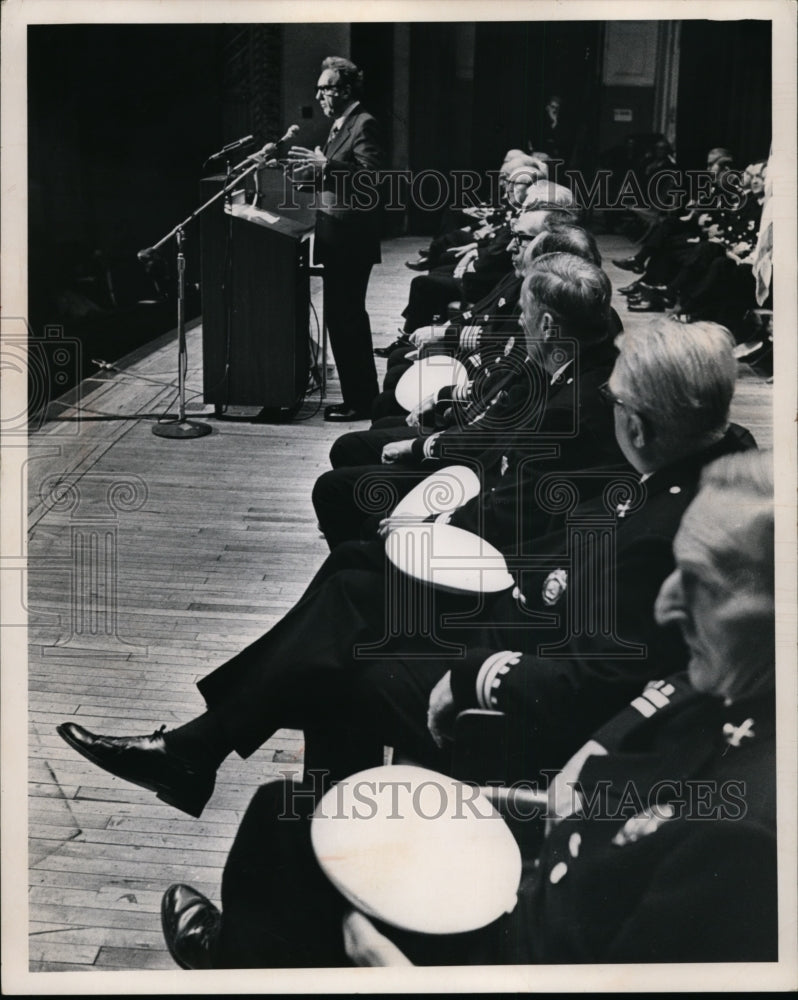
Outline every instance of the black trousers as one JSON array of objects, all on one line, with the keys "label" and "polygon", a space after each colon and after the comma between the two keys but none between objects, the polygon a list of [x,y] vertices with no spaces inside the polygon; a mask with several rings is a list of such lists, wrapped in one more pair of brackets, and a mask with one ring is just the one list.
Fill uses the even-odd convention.
[{"label": "black trousers", "polygon": [[413,487],[428,477],[429,470],[400,464],[392,465],[348,465],[330,470],[319,477],[313,486],[312,499],[320,527],[331,549],[347,541],[367,537],[377,525]]},{"label": "black trousers", "polygon": [[369,543],[353,543],[340,547],[328,557],[296,605],[266,634],[198,682],[198,688],[234,750],[247,758],[280,727],[303,728],[312,734],[311,744],[325,732],[346,732],[352,747],[345,747],[342,763],[323,762],[330,772],[373,762],[376,744],[400,742],[401,726],[389,729],[385,720],[356,712],[353,724],[349,725],[361,671],[382,670],[381,664],[413,660],[430,668],[431,687],[464,651],[463,637],[450,639],[435,626],[431,634],[429,624],[443,611],[462,608],[464,599],[436,593],[393,570],[386,558],[382,539]]},{"label": "black trousers", "polygon": [[367,414],[378,393],[378,383],[373,351],[370,322],[366,306],[366,296],[372,263],[354,260],[342,253],[340,259],[325,257],[324,270],[324,311],[330,342],[338,371],[344,405]]},{"label": "black trousers", "polygon": [[[217,968],[268,968],[337,967],[350,965],[344,949],[341,920],[351,905],[334,889],[318,866],[310,840],[310,817],[316,802],[312,787],[279,781],[259,788],[247,809],[225,865],[222,884],[222,924],[215,964]],[[396,944],[412,962],[419,965],[474,964],[528,961],[529,908],[527,903],[532,880],[525,878],[516,910],[477,932],[449,935],[422,935],[398,930],[375,921],[377,928]]]},{"label": "black trousers", "polygon": [[446,317],[448,302],[462,299],[463,293],[462,280],[453,278],[450,268],[446,274],[444,269],[415,277],[411,283],[408,303],[402,314],[405,318],[404,331],[410,333],[423,326],[430,325],[434,320]]}]

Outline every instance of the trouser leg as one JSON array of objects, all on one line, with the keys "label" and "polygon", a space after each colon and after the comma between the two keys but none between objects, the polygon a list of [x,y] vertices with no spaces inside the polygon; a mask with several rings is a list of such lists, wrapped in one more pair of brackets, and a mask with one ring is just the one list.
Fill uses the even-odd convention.
[{"label": "trouser leg", "polygon": [[310,788],[279,781],[260,788],[251,801],[240,826],[225,866],[222,883],[222,920],[217,962],[219,968],[312,967],[349,965],[344,951],[341,923],[346,904],[318,867],[310,841],[309,818],[315,803]]},{"label": "trouser leg", "polygon": [[372,265],[343,261],[325,261],[324,300],[325,315],[332,349],[339,375],[344,404],[367,414],[378,391],[378,383],[374,359],[369,316],[365,305],[367,288]]}]

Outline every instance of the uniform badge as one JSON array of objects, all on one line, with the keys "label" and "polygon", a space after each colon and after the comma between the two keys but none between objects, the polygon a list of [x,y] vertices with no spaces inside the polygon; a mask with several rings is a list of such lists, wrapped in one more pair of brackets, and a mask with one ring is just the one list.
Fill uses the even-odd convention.
[{"label": "uniform badge", "polygon": [[566,569],[554,569],[546,578],[543,584],[542,591],[542,598],[545,605],[550,606],[556,605],[566,590],[568,578]]}]

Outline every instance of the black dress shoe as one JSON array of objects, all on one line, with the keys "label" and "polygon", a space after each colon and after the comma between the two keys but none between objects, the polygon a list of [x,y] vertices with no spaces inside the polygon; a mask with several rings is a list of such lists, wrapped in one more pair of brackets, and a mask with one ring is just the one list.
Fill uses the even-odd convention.
[{"label": "black dress shoe", "polygon": [[639,261],[637,257],[631,257],[623,259],[613,259],[612,263],[616,266],[624,270],[631,271],[640,274],[644,272],[645,268],[644,264]]},{"label": "black dress shoe", "polygon": [[370,413],[354,409],[344,404],[333,404],[325,408],[324,413],[324,420],[330,422],[342,422],[362,420],[371,420]]},{"label": "black dress shoe", "polygon": [[648,297],[642,297],[629,301],[628,306],[629,312],[655,312],[660,313],[665,311],[666,305],[660,296],[652,296]]},{"label": "black dress shoe", "polygon": [[387,346],[379,348],[374,348],[373,352],[375,356],[387,358],[395,351],[404,348],[408,348],[412,346],[412,344],[408,336],[396,340]]},{"label": "black dress shoe", "polygon": [[643,282],[639,279],[626,286],[620,287],[617,289],[618,293],[627,296],[640,291],[640,287]]},{"label": "black dress shoe", "polygon": [[428,260],[424,259],[417,261],[406,261],[405,266],[411,270],[420,272],[429,270],[431,265]]},{"label": "black dress shoe", "polygon": [[75,723],[67,723],[57,726],[57,732],[71,747],[93,763],[112,774],[155,793],[162,801],[198,818],[213,792],[215,781],[215,771],[201,768],[179,757],[167,747],[162,733],[165,727],[150,736],[112,737],[93,734]]},{"label": "black dress shoe", "polygon": [[161,905],[161,916],[163,935],[171,956],[181,968],[189,970],[205,970],[215,968],[214,961],[221,923],[221,914],[217,907],[203,895],[186,884],[174,884],[165,891]]}]

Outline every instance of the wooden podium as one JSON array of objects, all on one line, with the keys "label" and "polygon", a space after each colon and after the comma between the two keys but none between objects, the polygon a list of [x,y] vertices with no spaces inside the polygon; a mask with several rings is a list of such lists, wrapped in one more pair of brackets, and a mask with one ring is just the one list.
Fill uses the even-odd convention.
[{"label": "wooden podium", "polygon": [[[214,404],[218,414],[225,405],[260,406],[270,408],[289,408],[299,401],[307,386],[309,370],[309,267],[311,222],[308,217],[296,218],[242,204],[223,205],[221,199],[201,216],[201,275],[204,402]],[[223,177],[209,177],[202,182],[203,195],[207,200],[224,181]]]}]

